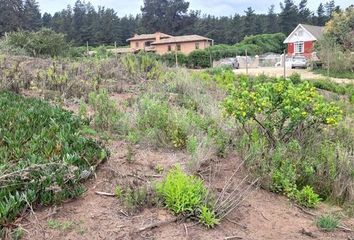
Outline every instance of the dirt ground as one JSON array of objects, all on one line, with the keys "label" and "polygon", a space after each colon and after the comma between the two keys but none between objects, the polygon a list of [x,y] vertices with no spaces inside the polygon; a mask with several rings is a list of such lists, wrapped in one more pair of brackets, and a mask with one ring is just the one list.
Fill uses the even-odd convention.
[{"label": "dirt ground", "polygon": [[[283,76],[283,72],[284,72],[283,68],[279,67],[262,67],[258,68],[251,68],[247,70],[250,75],[254,75],[265,74],[269,76],[279,77]],[[291,74],[295,72],[300,74],[303,80],[304,79],[310,80],[313,79],[324,79],[328,77],[318,74],[316,74],[311,71],[307,69],[291,69],[287,68],[286,71],[286,76],[290,76]],[[351,79],[333,78],[329,78],[333,81],[339,83],[353,83],[353,80]],[[237,74],[246,74],[246,69],[236,69],[233,71]]]}]

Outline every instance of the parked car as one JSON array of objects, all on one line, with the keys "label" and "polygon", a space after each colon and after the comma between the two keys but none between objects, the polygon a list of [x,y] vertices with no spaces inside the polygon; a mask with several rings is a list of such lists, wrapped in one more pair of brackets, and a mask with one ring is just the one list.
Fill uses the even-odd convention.
[{"label": "parked car", "polygon": [[307,67],[307,59],[303,56],[294,56],[292,59],[291,63],[291,67],[292,69],[297,68],[302,68],[306,69]]},{"label": "parked car", "polygon": [[228,58],[221,60],[220,65],[221,66],[229,66],[235,69],[239,69],[239,63],[236,58]]}]

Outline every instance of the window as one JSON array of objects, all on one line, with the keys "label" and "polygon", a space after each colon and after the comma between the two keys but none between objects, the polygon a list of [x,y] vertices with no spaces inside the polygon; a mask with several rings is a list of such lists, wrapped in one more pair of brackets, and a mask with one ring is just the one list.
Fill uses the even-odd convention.
[{"label": "window", "polygon": [[146,48],[147,47],[151,46],[151,43],[154,41],[148,41],[146,42],[145,43]]},{"label": "window", "polygon": [[296,42],[294,45],[294,53],[303,53],[304,51],[304,42]]},{"label": "window", "polygon": [[172,50],[171,45],[168,45],[168,52],[170,52]]},{"label": "window", "polygon": [[136,44],[136,48],[139,48],[139,42],[136,42],[135,46]]},{"label": "window", "polygon": [[196,43],[195,44],[195,49],[199,49],[199,42],[198,42]]},{"label": "window", "polygon": [[177,51],[181,51],[181,45],[179,44],[178,43],[176,47]]}]

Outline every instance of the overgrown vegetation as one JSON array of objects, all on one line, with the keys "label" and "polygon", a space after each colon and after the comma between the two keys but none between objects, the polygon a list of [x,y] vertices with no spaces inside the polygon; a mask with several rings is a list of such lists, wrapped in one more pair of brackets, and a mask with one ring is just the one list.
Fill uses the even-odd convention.
[{"label": "overgrown vegetation", "polygon": [[0,99],[0,196],[0,227],[5,226],[15,219],[25,208],[35,204],[46,205],[57,203],[69,198],[73,198],[80,195],[84,189],[80,181],[92,174],[98,164],[107,157],[107,151],[101,147],[99,143],[85,136],[84,131],[87,126],[72,114],[58,107],[51,106],[43,101],[31,98],[25,98],[9,92],[0,92]]},{"label": "overgrown vegetation", "polygon": [[334,13],[331,19],[326,24],[324,35],[317,45],[319,52],[320,57],[324,64],[326,71],[320,71],[323,73],[328,71],[330,74],[330,76],[353,78],[354,66],[354,60],[353,56],[354,46],[354,35],[352,30],[354,27],[354,10],[352,7],[348,7],[347,9],[341,12]]},{"label": "overgrown vegetation", "polygon": [[340,222],[340,220],[336,217],[332,215],[322,215],[316,220],[316,224],[319,229],[326,231],[331,231],[335,230],[338,226]]},{"label": "overgrown vegetation", "polygon": [[[167,172],[167,176],[154,188],[148,184],[121,183],[113,192],[131,214],[147,206],[158,206],[160,201],[175,214],[191,215],[208,227],[214,227],[246,198],[258,182],[271,191],[282,193],[300,205],[311,208],[316,206],[320,200],[333,199],[340,203],[349,202],[354,199],[354,193],[351,188],[353,170],[351,148],[354,143],[354,136],[352,124],[353,105],[349,103],[353,88],[327,82],[314,81],[313,83],[301,80],[300,76],[294,75],[287,79],[270,78],[266,76],[252,77],[235,75],[229,68],[217,68],[204,71],[192,71],[181,68],[169,68],[160,62],[155,55],[148,54],[128,55],[117,58],[87,59],[83,62],[63,60],[53,60],[39,64],[37,72],[27,72],[23,59],[4,58],[0,61],[1,87],[17,92],[27,89],[35,90],[39,95],[58,103],[73,100],[80,104],[78,118],[70,116],[80,123],[85,120],[97,132],[126,141],[126,161],[132,168],[137,162],[135,143],[142,147],[164,148],[185,153],[187,162],[184,168],[165,169],[165,166],[155,165],[150,168],[157,174]],[[205,183],[193,175],[202,172],[218,157],[220,161],[234,151],[240,156],[246,170],[245,177],[237,178],[240,182],[229,183],[220,194],[211,187],[206,188],[206,183],[212,185],[212,178]],[[109,95],[126,91],[125,84],[131,84],[133,93],[121,103],[113,102]],[[80,165],[81,154],[76,155],[74,176],[93,171],[89,165]],[[44,152],[50,154],[57,152],[57,142]],[[240,183],[251,182],[231,190],[230,186],[236,186]],[[101,150],[97,145],[98,152],[91,153],[99,158]],[[32,201],[42,203],[40,196]],[[41,168],[41,174],[50,174]],[[38,159],[34,153],[30,159]],[[60,167],[47,171],[59,171]],[[27,203],[21,200],[22,208]],[[73,178],[72,182],[77,183],[77,178]],[[320,91],[314,87],[328,90]],[[77,196],[71,193],[67,197]],[[55,200],[43,203],[50,204]],[[33,195],[28,194],[27,200]]]}]

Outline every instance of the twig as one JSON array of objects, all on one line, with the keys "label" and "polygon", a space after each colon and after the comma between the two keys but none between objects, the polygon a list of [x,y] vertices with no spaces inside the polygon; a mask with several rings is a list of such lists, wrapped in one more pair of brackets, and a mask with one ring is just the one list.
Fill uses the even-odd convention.
[{"label": "twig", "polygon": [[124,216],[129,217],[129,216],[125,211],[121,210],[120,211]]},{"label": "twig", "polygon": [[262,211],[260,211],[260,212],[262,216],[265,220],[270,221],[267,217],[266,218]]},{"label": "twig", "polygon": [[184,226],[186,237],[187,239],[188,237],[188,229],[186,225],[187,224],[183,224]]},{"label": "twig", "polygon": [[236,222],[237,221],[234,221],[228,218],[225,218],[226,220],[244,229],[247,229],[247,226],[241,224]]},{"label": "twig", "polygon": [[115,194],[111,193],[96,191],[95,190],[95,194],[105,196],[111,197],[115,197]]},{"label": "twig", "polygon": [[302,207],[296,204],[294,204],[295,206],[305,213],[311,216],[317,217],[317,215],[316,214],[309,211],[308,211]]},{"label": "twig", "polygon": [[244,239],[242,237],[238,236],[228,236],[230,237],[225,237],[224,240],[238,239]]},{"label": "twig", "polygon": [[182,218],[179,217],[176,217],[169,220],[160,222],[158,222],[154,223],[146,226],[139,229],[138,232],[140,232],[154,228],[158,227],[171,223],[178,221],[178,220]]},{"label": "twig", "polygon": [[344,231],[353,232],[353,230],[349,228],[342,225],[339,225],[338,228],[344,230]]},{"label": "twig", "polygon": [[146,177],[159,178],[163,177],[161,176],[163,175],[143,175]]},{"label": "twig", "polygon": [[300,232],[302,234],[308,236],[312,238],[317,238],[312,232],[308,231],[303,228],[302,228]]}]

